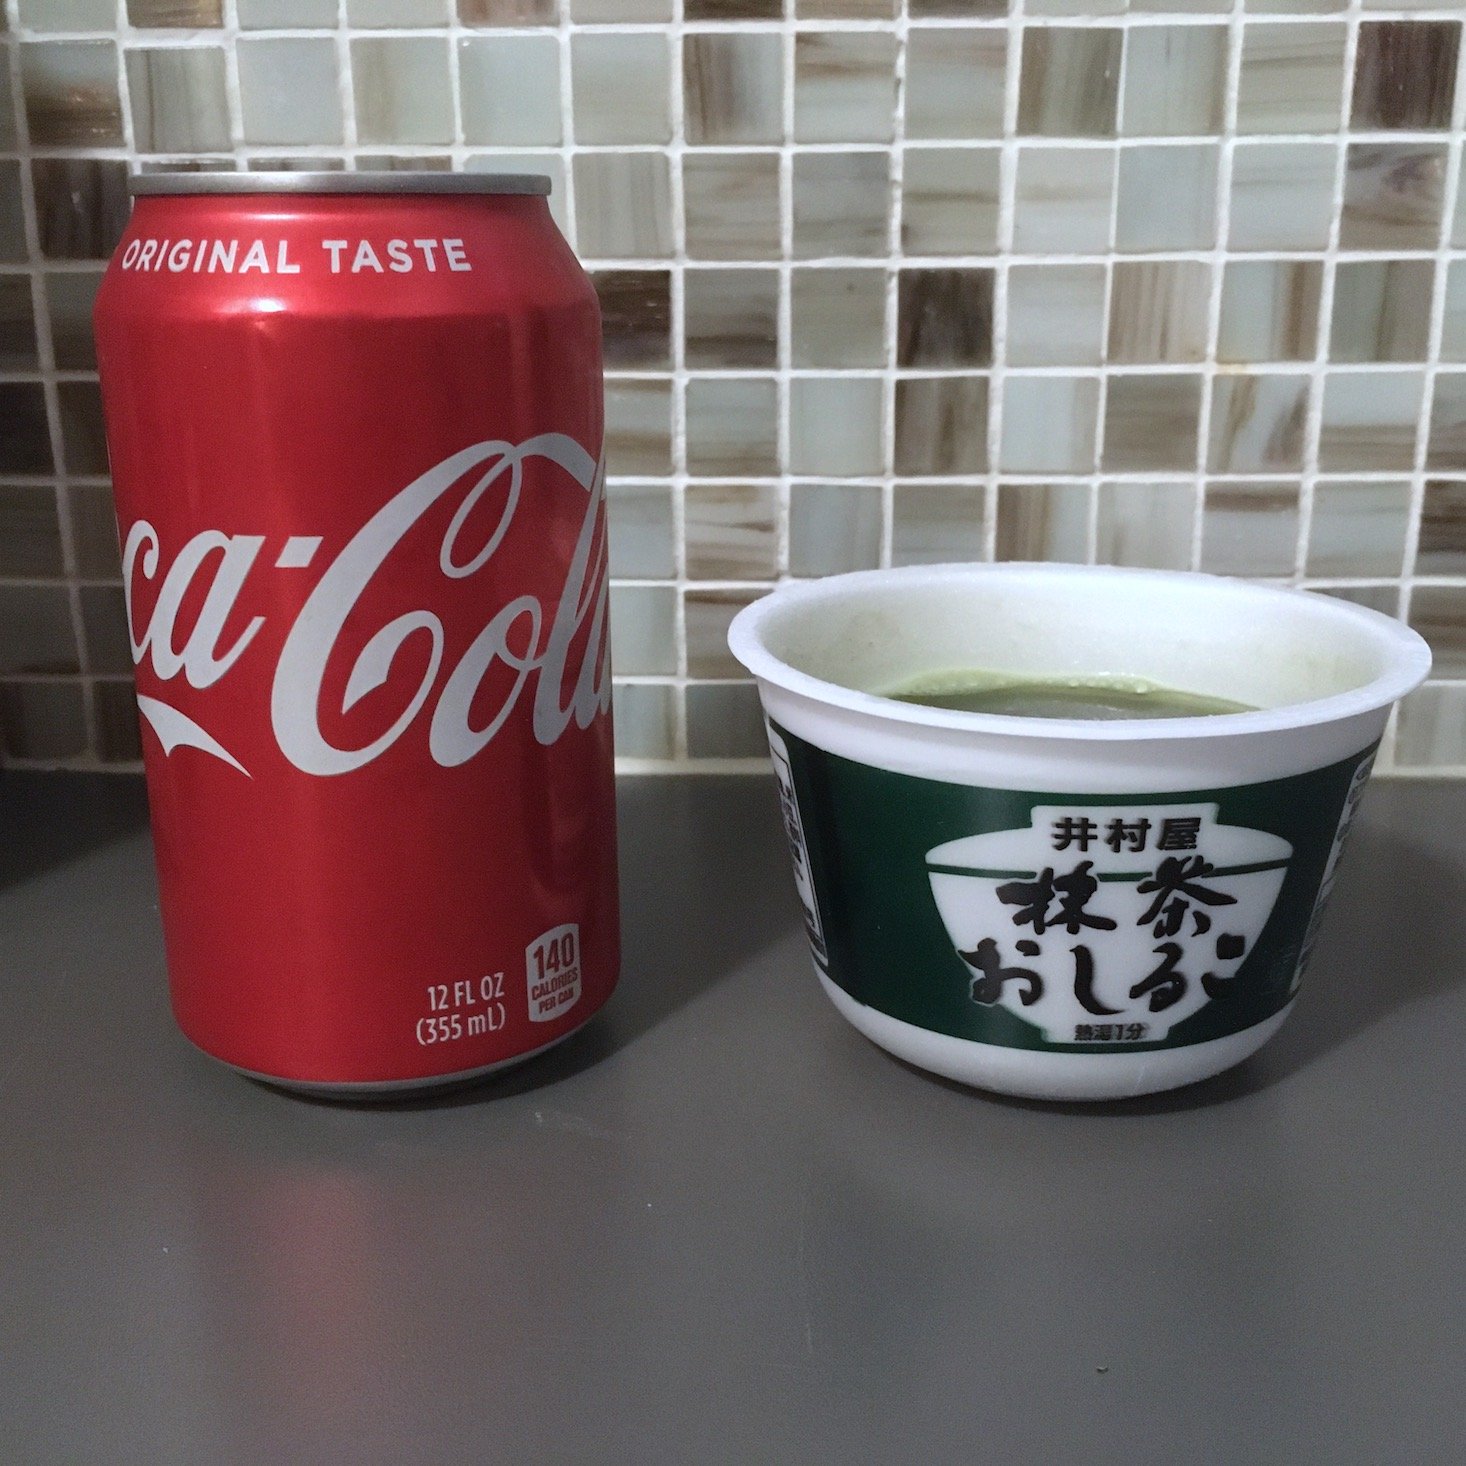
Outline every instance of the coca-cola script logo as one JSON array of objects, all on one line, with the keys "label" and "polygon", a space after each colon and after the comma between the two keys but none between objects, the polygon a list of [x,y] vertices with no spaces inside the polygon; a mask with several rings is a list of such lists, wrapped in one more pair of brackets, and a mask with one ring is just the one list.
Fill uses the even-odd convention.
[{"label": "coca-cola script logo", "polygon": [[[396,655],[410,637],[428,635],[429,661],[409,699],[388,727],[361,747],[339,747],[322,732],[320,713],[323,682],[344,625],[374,577],[427,510],[457,486],[468,485],[441,543],[438,560],[442,576],[459,581],[482,569],[500,547],[516,514],[526,462],[539,457],[557,466],[587,493],[586,509],[561,594],[545,631],[546,609],[532,594],[513,597],[486,624],[445,679],[431,712],[427,740],[432,759],[444,767],[460,766],[490,744],[533,681],[532,727],[539,744],[553,745],[573,722],[582,729],[611,704],[605,561],[597,531],[605,498],[604,468],[571,437],[552,433],[513,443],[489,440],[464,449],[427,471],[385,504],[349,541],[318,580],[285,637],[272,680],[271,725],[282,755],[301,772],[321,776],[347,773],[373,762],[399,740],[432,698],[444,660],[445,634],[441,618],[426,608],[403,613],[380,628],[360,650],[345,684],[342,713],[388,681]],[[265,543],[265,536],[202,531],[186,542],[162,577],[155,603],[140,636],[134,614],[139,580],[157,580],[162,545],[154,525],[139,519],[125,536],[123,564],[134,663],[147,661],[164,684],[182,675],[189,686],[202,690],[226,676],[248,649],[266,620],[257,615],[224,647],[225,626]],[[158,696],[139,695],[138,708],[168,754],[187,746],[209,754],[249,776],[241,761],[194,719]],[[496,665],[513,673],[508,692],[485,724],[474,727],[470,712],[485,675]],[[502,495],[502,508],[486,540],[470,554],[461,544],[466,524],[490,489]],[[279,569],[307,568],[320,547],[320,538],[292,535],[274,562]],[[178,647],[179,611],[192,590],[203,603]],[[580,665],[570,665],[576,646],[582,648]]]}]

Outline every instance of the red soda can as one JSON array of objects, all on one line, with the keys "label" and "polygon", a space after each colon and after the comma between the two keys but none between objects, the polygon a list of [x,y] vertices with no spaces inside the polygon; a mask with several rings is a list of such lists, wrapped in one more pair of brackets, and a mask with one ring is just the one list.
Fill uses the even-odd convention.
[{"label": "red soda can", "polygon": [[136,209],[99,290],[96,329],[173,1004],[182,1032],[205,1052],[246,1073],[304,1090],[388,1094],[473,1077],[548,1047],[584,1023],[610,996],[619,963],[599,312],[592,286],[550,218],[546,178],[460,175],[154,175],[135,180]]}]

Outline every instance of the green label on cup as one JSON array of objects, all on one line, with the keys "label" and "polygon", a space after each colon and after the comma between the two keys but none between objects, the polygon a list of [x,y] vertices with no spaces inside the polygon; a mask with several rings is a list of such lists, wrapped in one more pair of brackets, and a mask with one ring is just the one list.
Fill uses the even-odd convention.
[{"label": "green label on cup", "polygon": [[1330,766],[1266,783],[1180,793],[1090,796],[979,788],[895,773],[832,755],[771,724],[770,741],[812,951],[819,969],[856,1001],[927,1031],[1012,1048],[1080,1052],[1176,1048],[1246,1030],[1287,1006],[1298,986],[1375,749]]}]

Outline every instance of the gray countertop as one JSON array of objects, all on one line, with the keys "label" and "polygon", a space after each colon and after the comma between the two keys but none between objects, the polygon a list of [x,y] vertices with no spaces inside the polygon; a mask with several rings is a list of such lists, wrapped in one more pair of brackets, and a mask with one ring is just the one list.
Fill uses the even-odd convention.
[{"label": "gray countertop", "polygon": [[622,784],[625,962],[621,989],[603,1016],[552,1055],[451,1100],[384,1110],[289,1099],[210,1063],[176,1034],[168,1012],[143,802],[133,781],[9,774],[0,786],[0,1458],[15,1463],[816,1462],[1181,1463],[1461,1461],[1466,1450],[1466,1103],[1466,785],[1375,784],[1296,1015],[1273,1044],[1233,1073],[1166,1097],[1093,1108],[998,1101],[931,1079],[887,1057],[844,1024],[820,995],[805,950],[770,783],[757,779],[638,780]]}]

